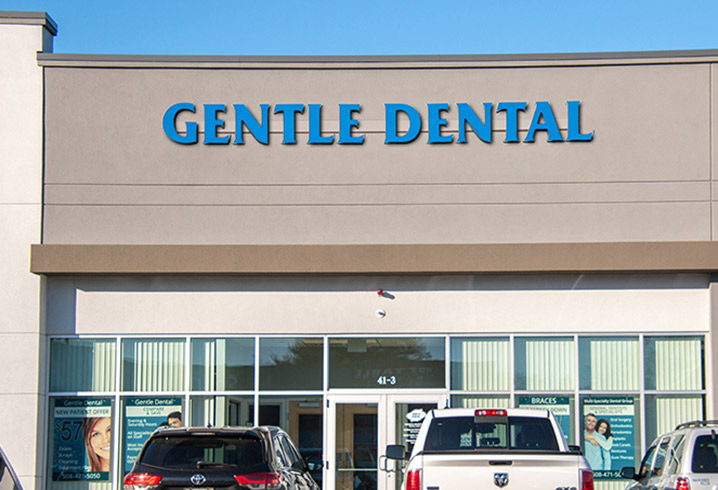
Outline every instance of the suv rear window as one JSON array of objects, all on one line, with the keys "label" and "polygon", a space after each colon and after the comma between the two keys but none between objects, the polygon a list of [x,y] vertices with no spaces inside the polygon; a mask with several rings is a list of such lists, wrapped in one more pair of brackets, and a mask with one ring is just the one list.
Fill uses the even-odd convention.
[{"label": "suv rear window", "polygon": [[718,438],[710,435],[706,435],[697,437],[695,443],[693,451],[692,470],[693,473],[718,473]]},{"label": "suv rear window", "polygon": [[476,422],[475,417],[440,417],[433,419],[427,435],[427,441],[424,447],[428,450],[463,450],[486,449],[513,449],[557,451],[558,446],[551,423],[548,419],[532,417],[508,417],[508,423],[490,423]]},{"label": "suv rear window", "polygon": [[195,468],[210,467],[220,465],[228,465],[249,471],[254,467],[263,465],[265,461],[262,441],[255,437],[244,436],[232,437],[227,437],[212,435],[178,435],[154,438],[147,446],[140,459],[141,464],[167,468]]}]

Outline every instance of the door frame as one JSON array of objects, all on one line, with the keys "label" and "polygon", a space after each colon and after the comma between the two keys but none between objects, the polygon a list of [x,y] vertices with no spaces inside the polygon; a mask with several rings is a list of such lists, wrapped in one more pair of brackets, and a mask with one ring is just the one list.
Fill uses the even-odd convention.
[{"label": "door frame", "polygon": [[395,490],[396,472],[380,470],[380,459],[384,454],[387,445],[396,443],[395,439],[396,429],[396,403],[436,404],[439,409],[447,406],[448,393],[445,389],[433,390],[389,391],[344,390],[338,391],[332,391],[326,394],[325,417],[324,463],[323,490],[336,490],[336,450],[337,404],[377,404],[377,490]]}]

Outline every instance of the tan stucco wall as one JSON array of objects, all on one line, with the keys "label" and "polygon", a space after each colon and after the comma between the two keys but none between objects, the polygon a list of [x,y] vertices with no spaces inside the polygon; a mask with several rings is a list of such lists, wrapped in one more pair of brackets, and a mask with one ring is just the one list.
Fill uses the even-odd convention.
[{"label": "tan stucco wall", "polygon": [[[112,244],[284,244],[510,243],[660,241],[709,241],[713,239],[711,140],[711,62],[677,63],[652,59],[649,63],[586,63],[575,66],[549,62],[528,64],[507,63],[441,68],[441,62],[426,68],[387,63],[377,67],[288,68],[281,62],[262,67],[164,68],[102,66],[101,62],[69,67],[46,62],[47,126],[45,243]],[[176,102],[246,104],[257,113],[260,103],[323,103],[326,135],[336,130],[339,103],[361,103],[359,134],[367,134],[364,145],[306,145],[306,133],[299,134],[297,145],[281,145],[281,115],[272,116],[270,143],[267,147],[252,141],[243,146],[178,145],[164,135],[160,121],[166,109]],[[504,115],[495,115],[494,142],[488,145],[471,136],[468,144],[426,145],[426,132],[409,145],[384,145],[384,103],[410,103],[426,116],[426,103],[448,102],[453,108],[446,116],[456,131],[456,102],[469,102],[478,110],[482,102],[521,101],[550,101],[565,137],[567,100],[582,100],[582,131],[595,131],[594,141],[586,143],[547,143],[540,133],[535,144],[504,144]],[[531,118],[530,111],[519,119],[524,136]],[[297,117],[297,127],[306,132],[307,115]],[[230,132],[234,125],[231,109],[225,118]]]}]

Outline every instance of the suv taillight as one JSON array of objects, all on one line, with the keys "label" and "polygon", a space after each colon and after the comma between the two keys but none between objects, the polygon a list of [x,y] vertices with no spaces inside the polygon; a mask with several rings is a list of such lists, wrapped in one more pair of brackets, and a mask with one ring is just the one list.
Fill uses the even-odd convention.
[{"label": "suv taillight", "polygon": [[690,490],[690,486],[689,479],[684,477],[678,477],[676,483],[676,490]]},{"label": "suv taillight", "polygon": [[592,471],[588,470],[581,470],[581,486],[582,490],[594,490],[593,475]]},{"label": "suv taillight", "polygon": [[130,473],[125,476],[123,483],[124,490],[151,490],[157,486],[161,481],[163,477],[161,476],[144,473]]},{"label": "suv taillight", "polygon": [[259,473],[239,475],[233,476],[239,485],[255,490],[271,490],[280,488],[282,483],[281,474],[271,472],[267,473]]},{"label": "suv taillight", "polygon": [[421,490],[421,475],[420,470],[413,470],[409,471],[406,477],[406,490]]}]

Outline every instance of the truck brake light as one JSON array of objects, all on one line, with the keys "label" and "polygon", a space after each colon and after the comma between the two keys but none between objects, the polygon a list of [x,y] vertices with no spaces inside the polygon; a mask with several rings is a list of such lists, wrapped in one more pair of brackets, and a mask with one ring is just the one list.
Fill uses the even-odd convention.
[{"label": "truck brake light", "polygon": [[420,470],[412,470],[407,473],[406,479],[406,490],[421,490],[421,475]]},{"label": "truck brake light", "polygon": [[594,490],[593,475],[592,471],[588,470],[581,470],[581,486],[582,490]]},{"label": "truck brake light", "polygon": [[690,486],[689,479],[684,477],[678,477],[676,483],[676,490],[690,490]]},{"label": "truck brake light", "polygon": [[475,411],[475,417],[486,416],[506,416],[506,410],[494,409],[481,409]]}]

